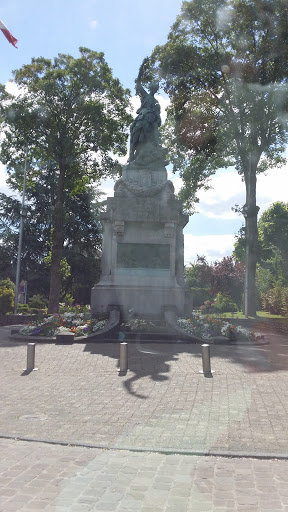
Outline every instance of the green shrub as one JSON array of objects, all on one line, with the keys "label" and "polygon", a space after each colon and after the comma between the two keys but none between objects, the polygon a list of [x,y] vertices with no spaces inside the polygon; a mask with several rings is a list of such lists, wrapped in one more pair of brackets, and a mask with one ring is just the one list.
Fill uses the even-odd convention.
[{"label": "green shrub", "polygon": [[208,289],[209,288],[192,287],[191,290],[192,297],[193,303],[193,309],[197,309],[206,301],[210,299],[211,295]]},{"label": "green shrub", "polygon": [[288,288],[286,287],[287,288],[283,288],[282,293],[282,310],[283,314],[287,316],[288,314]]},{"label": "green shrub", "polygon": [[280,284],[270,289],[266,292],[262,294],[262,305],[263,309],[271,314],[278,315],[288,315],[288,288],[283,288]]},{"label": "green shrub", "polygon": [[61,304],[62,303],[67,306],[72,306],[74,304],[75,300],[72,296],[71,294],[67,293],[66,293],[61,300]]},{"label": "green shrub", "polygon": [[1,279],[0,282],[0,291],[2,287],[3,288],[4,288],[13,290],[15,293],[15,284],[8,278],[4,279]]},{"label": "green shrub", "polygon": [[238,310],[237,304],[233,302],[231,298],[227,295],[220,293],[218,293],[213,303],[215,310],[216,311],[220,313],[229,312],[234,312]]},{"label": "green shrub", "polygon": [[25,313],[23,314],[27,313],[28,315],[29,311],[29,307],[28,304],[18,304],[18,305],[17,309],[18,313]]},{"label": "green shrub", "polygon": [[0,290],[0,314],[3,315],[7,314],[8,312],[13,311],[15,293],[14,293],[13,289],[9,288],[1,287]]},{"label": "green shrub", "polygon": [[33,314],[38,315],[39,313],[39,308],[29,308],[29,314]]},{"label": "green shrub", "polygon": [[47,301],[46,299],[43,295],[39,294],[35,294],[28,300],[28,304],[30,308],[36,308],[41,309],[47,307]]}]

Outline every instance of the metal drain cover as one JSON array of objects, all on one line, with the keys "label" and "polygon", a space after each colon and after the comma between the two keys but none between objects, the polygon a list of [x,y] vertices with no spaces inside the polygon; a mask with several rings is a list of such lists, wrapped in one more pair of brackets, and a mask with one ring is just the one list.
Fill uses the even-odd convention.
[{"label": "metal drain cover", "polygon": [[20,420],[35,421],[44,421],[48,419],[48,416],[47,416],[43,414],[36,414],[32,415],[33,414],[29,415],[24,415],[19,417]]}]

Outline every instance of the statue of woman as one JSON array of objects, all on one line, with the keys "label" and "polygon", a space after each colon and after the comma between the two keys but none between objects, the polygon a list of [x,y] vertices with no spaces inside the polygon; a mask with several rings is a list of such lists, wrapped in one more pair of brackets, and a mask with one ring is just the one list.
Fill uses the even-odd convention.
[{"label": "statue of woman", "polygon": [[156,146],[161,146],[161,143],[158,128],[161,124],[160,111],[160,107],[159,102],[155,99],[154,94],[158,91],[159,85],[157,82],[152,82],[149,88],[149,94],[144,88],[141,83],[144,66],[148,59],[147,57],[143,62],[139,70],[138,76],[136,80],[136,92],[140,97],[141,101],[141,105],[137,112],[138,115],[132,123],[130,129],[130,146],[129,163],[136,159],[138,148],[147,142],[149,142]]}]

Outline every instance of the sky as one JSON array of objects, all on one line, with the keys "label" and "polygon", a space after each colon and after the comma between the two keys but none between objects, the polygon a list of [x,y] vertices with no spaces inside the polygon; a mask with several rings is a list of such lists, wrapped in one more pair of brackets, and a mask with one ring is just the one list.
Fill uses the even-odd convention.
[{"label": "sky", "polygon": [[[124,87],[128,87],[134,95],[134,81],[141,63],[145,57],[150,55],[156,45],[165,43],[169,30],[181,8],[182,0],[147,0],[140,2],[129,0],[69,0],[51,0],[47,3],[33,0],[2,0],[0,8],[0,18],[18,41],[17,50],[0,34],[1,61],[0,72],[0,83],[5,84],[14,77],[11,71],[31,62],[32,57],[54,58],[58,53],[66,53],[77,57],[80,45],[96,51],[103,51],[107,62]],[[240,176],[232,169],[218,172],[211,181],[211,190],[199,192],[199,202],[196,206],[196,213],[192,216],[184,230],[185,264],[196,261],[197,255],[205,255],[210,263],[232,254],[235,237],[243,223],[243,218],[232,211],[232,206],[245,204],[245,188]],[[287,202],[288,178],[288,165],[280,169],[272,169],[264,175],[259,175],[257,185],[257,203],[260,208],[260,214],[274,202],[278,200]],[[9,193],[5,180],[5,168],[0,163],[0,192]],[[113,180],[106,180],[102,185],[102,190],[109,195],[113,195]],[[173,175],[168,168],[168,177],[173,181],[176,193],[182,184],[178,175]],[[167,98],[159,98],[162,108],[162,115],[164,118]]]}]

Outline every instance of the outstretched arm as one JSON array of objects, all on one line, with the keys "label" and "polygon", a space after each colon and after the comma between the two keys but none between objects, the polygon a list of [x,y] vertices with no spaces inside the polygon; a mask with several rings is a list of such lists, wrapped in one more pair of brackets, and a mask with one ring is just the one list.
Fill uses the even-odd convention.
[{"label": "outstretched arm", "polygon": [[147,94],[147,93],[143,86],[141,82],[145,65],[149,60],[149,59],[147,56],[143,61],[140,67],[137,79],[136,80],[136,92],[143,96]]}]

